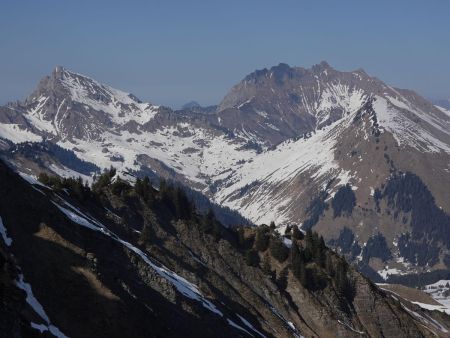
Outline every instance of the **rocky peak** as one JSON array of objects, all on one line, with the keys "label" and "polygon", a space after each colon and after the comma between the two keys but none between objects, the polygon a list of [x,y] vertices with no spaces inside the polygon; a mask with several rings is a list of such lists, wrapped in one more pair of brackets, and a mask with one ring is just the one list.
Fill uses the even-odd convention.
[{"label": "rocky peak", "polygon": [[201,106],[198,102],[193,100],[194,101],[190,101],[185,104],[180,108],[184,110],[195,108],[200,108]]},{"label": "rocky peak", "polygon": [[65,75],[73,74],[71,72],[64,67],[59,65],[57,65],[48,77],[54,81],[56,82],[58,81],[62,81]]},{"label": "rocky peak", "polygon": [[61,66],[56,66],[50,75],[44,77],[30,96],[23,102],[16,106],[40,136],[58,139],[75,139],[89,140],[102,138],[106,130],[116,132],[120,129],[129,129],[149,122],[160,109],[150,103],[144,103],[135,96],[101,83],[89,77],[68,70]]},{"label": "rocky peak", "polygon": [[333,69],[326,61],[322,61],[318,64],[313,65],[311,69],[315,72],[330,71],[334,71],[334,67]]},{"label": "rocky peak", "polygon": [[57,95],[60,96],[66,96],[70,93],[62,86],[62,82],[64,75],[66,71],[62,66],[56,66],[50,75],[48,75],[41,79],[38,85],[31,95],[26,98],[25,104],[30,104],[37,100],[43,96],[49,97]]},{"label": "rocky peak", "polygon": [[[220,104],[218,109],[222,124],[231,129],[242,129],[243,120],[247,123],[246,130],[256,131],[257,138],[263,139],[266,144],[270,146],[290,138],[294,138],[323,127],[341,118],[344,114],[359,108],[358,103],[364,103],[363,97],[374,91],[372,82],[367,81],[368,76],[361,73],[343,72],[336,71],[327,62],[324,61],[308,69],[299,67],[292,67],[287,64],[282,63],[269,69],[258,70],[250,74],[241,82],[233,87]],[[378,81],[375,86],[381,86]]]},{"label": "rocky peak", "polygon": [[44,96],[61,100],[64,99],[85,104],[89,106],[96,103],[101,104],[110,104],[115,102],[125,104],[141,104],[142,102],[135,95],[118,90],[106,85],[102,84],[95,80],[87,76],[73,72],[61,66],[56,66],[50,75],[44,77],[39,83],[35,91],[27,98],[26,102],[29,103]]}]

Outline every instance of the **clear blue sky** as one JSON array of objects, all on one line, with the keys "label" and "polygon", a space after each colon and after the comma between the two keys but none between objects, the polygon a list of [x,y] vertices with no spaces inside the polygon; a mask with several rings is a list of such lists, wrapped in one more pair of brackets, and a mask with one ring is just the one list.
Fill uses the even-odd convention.
[{"label": "clear blue sky", "polygon": [[450,0],[367,0],[253,1],[249,0],[169,1],[121,1],[3,0],[0,11],[0,103],[23,98],[34,88],[40,78],[51,72],[55,65],[62,65],[74,71],[88,75],[110,85],[133,93],[144,100],[176,107],[185,102],[194,99],[203,104],[213,104],[219,102],[229,88],[251,71],[284,62],[293,65],[308,67],[324,59],[340,71],[361,68],[394,86],[413,89],[425,96],[435,98],[450,98]]}]

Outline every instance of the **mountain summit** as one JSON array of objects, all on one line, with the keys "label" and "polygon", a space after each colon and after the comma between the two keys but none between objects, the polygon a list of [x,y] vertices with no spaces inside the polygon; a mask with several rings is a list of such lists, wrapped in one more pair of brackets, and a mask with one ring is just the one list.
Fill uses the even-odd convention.
[{"label": "mountain summit", "polygon": [[430,109],[438,116],[443,115],[414,93],[393,88],[359,70],[351,72],[338,72],[324,61],[308,69],[297,67],[291,67],[286,64],[280,64],[269,69],[258,70],[245,77],[241,82],[234,86],[218,106],[219,116],[221,120],[221,125],[234,130],[249,129],[260,142],[270,145],[277,144],[287,139],[320,129],[342,118],[345,114],[352,113],[361,108],[369,97],[379,96],[395,106],[402,109],[408,106],[407,100],[414,99],[413,105],[420,105],[420,110],[426,111]]},{"label": "mountain summit", "polygon": [[46,138],[65,139],[99,139],[103,133],[109,130],[125,129],[128,124],[143,124],[151,120],[159,108],[149,103],[143,103],[133,95],[102,84],[86,76],[72,72],[58,65],[51,74],[41,80],[37,88],[24,102],[19,108],[23,115],[35,132]]},{"label": "mountain summit", "polygon": [[[79,167],[104,169],[113,166],[123,173],[165,178],[179,182],[206,195],[217,203],[237,211],[257,224],[268,223],[275,220],[283,227],[293,223],[317,230],[354,262],[363,266],[380,278],[395,273],[434,270],[449,266],[447,226],[450,204],[450,111],[436,106],[412,91],[394,88],[360,70],[342,73],[323,62],[308,69],[281,64],[251,73],[232,88],[217,107],[195,108],[174,112],[166,108],[140,102],[136,97],[60,67],[41,81],[37,89],[25,101],[0,108],[0,132],[5,141],[2,145],[4,158],[23,171],[46,171],[69,177],[80,172]],[[407,248],[416,247],[422,258],[415,257]],[[49,153],[49,143],[60,150]],[[421,229],[427,233],[426,238],[417,237]],[[380,255],[380,248],[387,248],[388,255]],[[392,193],[401,188],[404,195]]]}]

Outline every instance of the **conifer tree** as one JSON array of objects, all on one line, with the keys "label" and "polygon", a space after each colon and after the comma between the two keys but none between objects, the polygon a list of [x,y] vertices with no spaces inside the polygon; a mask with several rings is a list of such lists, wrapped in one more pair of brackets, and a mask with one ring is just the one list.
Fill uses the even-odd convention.
[{"label": "conifer tree", "polygon": [[288,237],[291,236],[292,228],[292,226],[291,225],[287,225],[285,230],[284,235]]},{"label": "conifer tree", "polygon": [[213,223],[213,227],[212,232],[214,237],[216,241],[218,241],[223,237],[223,233],[224,229],[222,225],[216,220],[214,220]]},{"label": "conifer tree", "polygon": [[311,229],[307,229],[305,238],[306,246],[311,246],[313,241],[313,234]]},{"label": "conifer tree", "polygon": [[336,288],[339,294],[344,297],[348,299],[352,298],[354,294],[354,288],[353,284],[350,280],[347,275],[347,267],[346,263],[345,263],[340,260],[339,260],[337,265],[336,266],[335,281],[336,279]]},{"label": "conifer tree", "polygon": [[289,250],[284,244],[278,236],[273,236],[270,240],[270,246],[269,244],[271,255],[275,258],[281,263],[285,261],[288,258],[289,254]]},{"label": "conifer tree", "polygon": [[298,246],[294,241],[291,248],[291,266],[293,274],[299,281],[304,287],[307,287],[307,275],[305,258],[303,249]]},{"label": "conifer tree", "polygon": [[256,250],[263,252],[264,251],[269,247],[270,238],[268,232],[267,226],[261,226],[256,230],[255,245]]},{"label": "conifer tree", "polygon": [[281,291],[285,291],[287,287],[288,281],[287,276],[288,278],[288,273],[289,271],[287,267],[285,267],[285,268],[281,270],[277,279],[276,282],[277,285]]},{"label": "conifer tree", "polygon": [[325,264],[325,268],[327,272],[330,276],[334,276],[335,274],[335,269],[333,263],[332,256],[330,252],[328,252],[326,253]]},{"label": "conifer tree", "polygon": [[307,273],[305,264],[300,264],[297,269],[297,274],[296,276],[299,281],[304,287],[308,287]]},{"label": "conifer tree", "polygon": [[294,225],[292,231],[292,238],[296,240],[300,240],[304,239],[304,235],[303,234],[299,229],[297,225]]},{"label": "conifer tree", "polygon": [[200,224],[201,226],[201,230],[207,233],[210,233],[213,229],[215,216],[213,210],[211,209],[209,209],[206,215],[203,216],[202,221]]},{"label": "conifer tree", "polygon": [[144,195],[143,190],[143,184],[142,180],[138,177],[135,182],[134,188],[137,195],[142,196]]},{"label": "conifer tree", "polygon": [[238,240],[238,244],[241,248],[245,247],[246,242],[244,234],[244,230],[243,227],[239,227],[237,230]]},{"label": "conifer tree", "polygon": [[251,266],[256,267],[259,265],[259,260],[260,262],[259,256],[256,250],[252,249],[248,250],[247,250],[245,258],[246,260],[247,265]]},{"label": "conifer tree", "polygon": [[180,186],[175,189],[174,203],[175,205],[176,214],[178,218],[186,220],[191,218],[192,212],[192,206],[186,195]]}]

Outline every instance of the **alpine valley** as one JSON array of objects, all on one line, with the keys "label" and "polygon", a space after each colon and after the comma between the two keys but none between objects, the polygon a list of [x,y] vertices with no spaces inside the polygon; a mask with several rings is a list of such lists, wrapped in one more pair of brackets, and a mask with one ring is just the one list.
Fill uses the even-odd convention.
[{"label": "alpine valley", "polygon": [[215,337],[246,336],[279,337],[450,337],[450,149],[450,109],[441,100],[433,103],[410,90],[394,88],[360,69],[342,73],[324,62],[307,69],[283,64],[251,73],[229,91],[217,106],[203,107],[193,101],[179,110],[140,101],[137,97],[58,66],[25,100],[0,107],[0,235],[1,290],[0,329],[8,337],[32,336],[109,337]]}]

